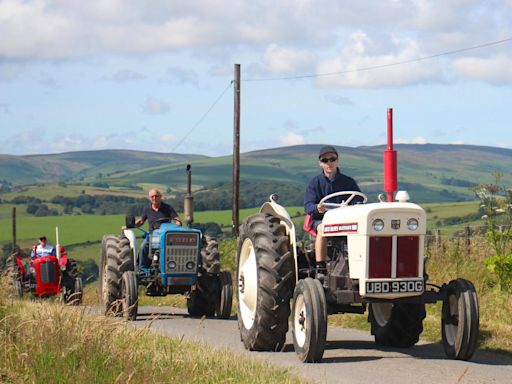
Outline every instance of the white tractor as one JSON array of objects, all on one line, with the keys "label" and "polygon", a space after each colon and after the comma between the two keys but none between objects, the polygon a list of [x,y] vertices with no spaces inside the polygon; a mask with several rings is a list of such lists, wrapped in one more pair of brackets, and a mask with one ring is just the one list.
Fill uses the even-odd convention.
[{"label": "white tractor", "polygon": [[[385,201],[381,196],[378,202],[368,204],[365,194],[350,191],[332,194],[323,199],[329,209],[323,217],[324,233],[328,240],[328,257],[326,274],[319,276],[315,267],[314,250],[298,247],[294,225],[285,208],[278,204],[276,194],[261,206],[260,212],[247,218],[240,228],[237,253],[237,279],[238,321],[243,343],[248,350],[279,351],[284,347],[292,300],[291,319],[294,348],[300,360],[313,363],[320,362],[323,356],[327,334],[327,318],[328,314],[349,313],[364,314],[367,310],[372,333],[378,345],[407,348],[417,343],[423,330],[423,321],[426,315],[425,304],[442,301],[442,340],[447,357],[463,360],[470,360],[476,348],[479,329],[479,308],[474,285],[466,279],[456,279],[440,286],[429,283],[425,269],[424,245],[426,232],[426,213],[419,205],[408,202],[410,196],[404,191],[397,192],[395,201]],[[328,203],[331,199],[340,195],[344,196],[342,204]],[[350,205],[351,201],[362,200],[362,204]],[[390,176],[385,176],[385,185]]]}]

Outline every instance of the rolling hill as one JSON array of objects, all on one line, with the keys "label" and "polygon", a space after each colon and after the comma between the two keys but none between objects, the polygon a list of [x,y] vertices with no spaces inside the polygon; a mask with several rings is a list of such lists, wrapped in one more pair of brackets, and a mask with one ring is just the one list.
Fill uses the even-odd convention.
[{"label": "rolling hill", "polygon": [[121,150],[101,150],[99,151],[90,151],[70,152],[58,154],[17,156],[9,155],[0,155],[0,178],[17,185],[45,182],[53,182],[64,181],[68,182],[77,181],[84,178],[90,178],[122,172],[144,169],[165,164],[180,163],[191,160],[204,158],[204,156],[197,155],[167,154],[152,152]]},{"label": "rolling hill", "polygon": [[[168,154],[122,150],[106,150],[101,151],[73,152],[49,155],[14,156],[0,155],[0,178],[16,185],[52,181],[64,181],[70,183],[93,183],[100,180],[112,187],[121,187],[146,184],[156,184],[182,190],[186,184],[185,164],[192,164],[194,188],[217,188],[223,184],[226,192],[230,193],[229,185],[232,179],[232,156],[209,157],[196,155]],[[512,149],[479,146],[430,144],[418,145],[403,144],[394,146],[398,153],[398,168],[399,188],[408,190],[415,201],[454,201],[472,199],[473,194],[468,187],[477,184],[494,182],[493,172],[502,172],[504,186],[512,186],[512,175],[510,171],[512,160]],[[308,179],[319,171],[317,160],[317,152],[320,145],[301,145],[253,151],[241,154],[241,183],[262,183],[274,185],[296,185],[298,193],[302,194],[304,186]],[[384,146],[360,147],[355,148],[337,146],[341,159],[341,171],[355,178],[364,192],[374,196],[382,191],[382,161]]]}]

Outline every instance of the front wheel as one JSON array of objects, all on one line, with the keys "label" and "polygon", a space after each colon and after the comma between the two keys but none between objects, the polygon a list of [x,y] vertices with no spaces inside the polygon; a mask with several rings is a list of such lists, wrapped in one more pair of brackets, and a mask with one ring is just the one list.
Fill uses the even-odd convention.
[{"label": "front wheel", "polygon": [[230,272],[223,271],[218,275],[219,291],[219,295],[216,307],[215,313],[217,318],[224,319],[229,319],[231,314],[233,289],[232,286],[232,278]]},{"label": "front wheel", "polygon": [[300,360],[307,363],[317,363],[321,361],[325,349],[327,329],[327,308],[325,296],[323,289],[319,281],[311,278],[307,278],[298,282],[294,291],[292,315],[293,317],[292,326],[293,342],[295,350]]},{"label": "front wheel", "polygon": [[448,357],[460,360],[469,360],[472,356],[476,348],[479,329],[479,309],[477,295],[474,286],[470,281],[463,279],[458,279],[450,282],[447,287],[447,298],[443,301],[442,312],[442,339],[445,352]]},{"label": "front wheel", "polygon": [[122,278],[121,287],[121,296],[123,316],[126,320],[132,321],[136,320],[138,309],[138,292],[137,279],[134,271],[128,271],[123,274]]}]

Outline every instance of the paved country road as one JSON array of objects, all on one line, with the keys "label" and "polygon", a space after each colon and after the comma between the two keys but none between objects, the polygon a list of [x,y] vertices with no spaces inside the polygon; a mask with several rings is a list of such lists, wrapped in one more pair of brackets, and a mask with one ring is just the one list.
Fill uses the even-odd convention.
[{"label": "paved country road", "polygon": [[298,376],[310,381],[319,383],[410,384],[491,384],[512,384],[512,357],[485,352],[477,351],[470,362],[450,360],[446,358],[441,344],[420,344],[410,349],[379,348],[373,341],[373,337],[367,332],[334,327],[328,328],[327,343],[322,364],[304,364],[299,361],[294,351],[290,332],[283,352],[247,352],[241,343],[236,319],[224,320],[190,318],[184,309],[155,307],[139,307],[139,317],[132,323],[137,327],[147,327],[157,333],[164,335],[182,337],[186,340],[202,342],[216,348],[228,348],[238,354],[265,361],[277,366],[288,368]]}]

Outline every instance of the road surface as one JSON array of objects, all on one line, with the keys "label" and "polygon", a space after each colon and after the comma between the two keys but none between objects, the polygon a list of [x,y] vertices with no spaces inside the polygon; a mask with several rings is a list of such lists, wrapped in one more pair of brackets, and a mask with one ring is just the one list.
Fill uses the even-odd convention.
[{"label": "road surface", "polygon": [[422,343],[410,349],[399,349],[378,347],[370,334],[366,332],[329,326],[324,357],[321,364],[304,364],[299,361],[293,349],[291,332],[288,332],[286,345],[283,352],[247,352],[241,343],[236,318],[226,320],[190,318],[185,310],[176,308],[152,307],[139,307],[139,317],[132,323],[137,327],[147,327],[154,332],[164,335],[182,337],[186,340],[202,342],[216,348],[228,348],[238,354],[268,362],[276,366],[288,368],[298,376],[314,383],[345,383],[356,384],[360,383],[399,384],[512,384],[512,357],[485,352],[477,351],[470,362],[457,361],[446,359],[442,344]]}]

